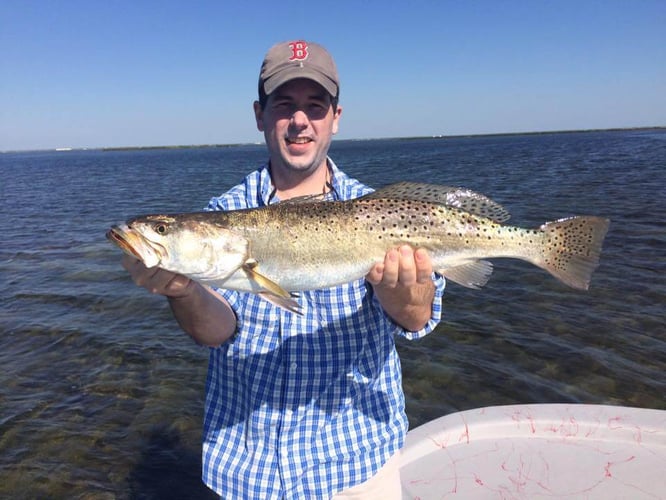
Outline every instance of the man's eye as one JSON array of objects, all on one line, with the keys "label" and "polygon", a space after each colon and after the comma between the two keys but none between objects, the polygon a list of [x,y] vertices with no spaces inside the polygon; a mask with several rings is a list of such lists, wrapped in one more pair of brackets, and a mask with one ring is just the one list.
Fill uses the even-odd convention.
[{"label": "man's eye", "polygon": [[317,103],[310,106],[310,110],[309,114],[315,117],[320,118],[324,117],[327,114],[328,110],[328,106],[321,103]]}]

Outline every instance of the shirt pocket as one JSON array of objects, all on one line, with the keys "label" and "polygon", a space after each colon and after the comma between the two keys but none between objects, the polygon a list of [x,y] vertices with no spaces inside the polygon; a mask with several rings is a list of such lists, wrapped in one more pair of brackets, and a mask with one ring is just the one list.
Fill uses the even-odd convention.
[{"label": "shirt pocket", "polygon": [[367,292],[365,281],[363,278],[355,281],[334,287],[307,292],[305,297],[308,304],[308,308],[312,308],[312,315],[315,316],[318,323],[321,328],[325,329],[334,323],[337,324],[348,322],[347,319],[358,318],[362,313],[362,309],[366,300]]}]

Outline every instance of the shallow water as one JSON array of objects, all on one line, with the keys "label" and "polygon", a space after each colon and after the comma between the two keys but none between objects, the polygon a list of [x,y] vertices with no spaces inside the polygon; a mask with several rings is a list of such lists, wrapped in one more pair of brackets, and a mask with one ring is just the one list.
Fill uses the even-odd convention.
[{"label": "shallow water", "polygon": [[[0,154],[1,188],[0,325],[0,497],[139,498],[209,498],[199,479],[201,422],[207,350],[192,343],[176,326],[165,301],[133,286],[119,264],[120,252],[103,238],[107,226],[141,212],[198,210],[265,159],[263,146],[174,150]],[[574,214],[598,214],[612,219],[600,264],[588,293],[571,290],[538,269],[518,261],[495,261],[495,273],[484,290],[474,291],[450,284],[445,295],[445,319],[435,333],[418,342],[399,342],[411,426],[454,411],[499,404],[562,402],[602,403],[666,409],[666,217],[666,131],[619,131],[560,134],[408,140],[342,141],[333,144],[331,156],[346,172],[375,187],[404,179],[466,186],[494,198],[512,213],[512,224],[527,227]]]}]

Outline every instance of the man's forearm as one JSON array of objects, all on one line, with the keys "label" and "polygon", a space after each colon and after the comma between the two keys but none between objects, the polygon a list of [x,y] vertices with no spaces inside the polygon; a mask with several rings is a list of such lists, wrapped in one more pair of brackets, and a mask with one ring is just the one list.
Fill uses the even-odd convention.
[{"label": "man's forearm", "polygon": [[236,325],[236,318],[230,307],[215,291],[191,281],[191,291],[187,295],[176,297],[167,297],[175,317],[182,329],[198,343],[206,346],[217,347],[229,339],[234,333]]}]

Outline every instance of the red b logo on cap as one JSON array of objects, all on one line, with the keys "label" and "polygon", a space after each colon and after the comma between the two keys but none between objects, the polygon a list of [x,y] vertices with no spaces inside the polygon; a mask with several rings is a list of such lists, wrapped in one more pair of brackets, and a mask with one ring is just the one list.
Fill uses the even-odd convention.
[{"label": "red b logo on cap", "polygon": [[306,41],[296,41],[290,43],[289,46],[292,51],[292,55],[289,59],[290,61],[297,60],[301,60],[299,61],[305,60],[308,56],[308,47]]}]

